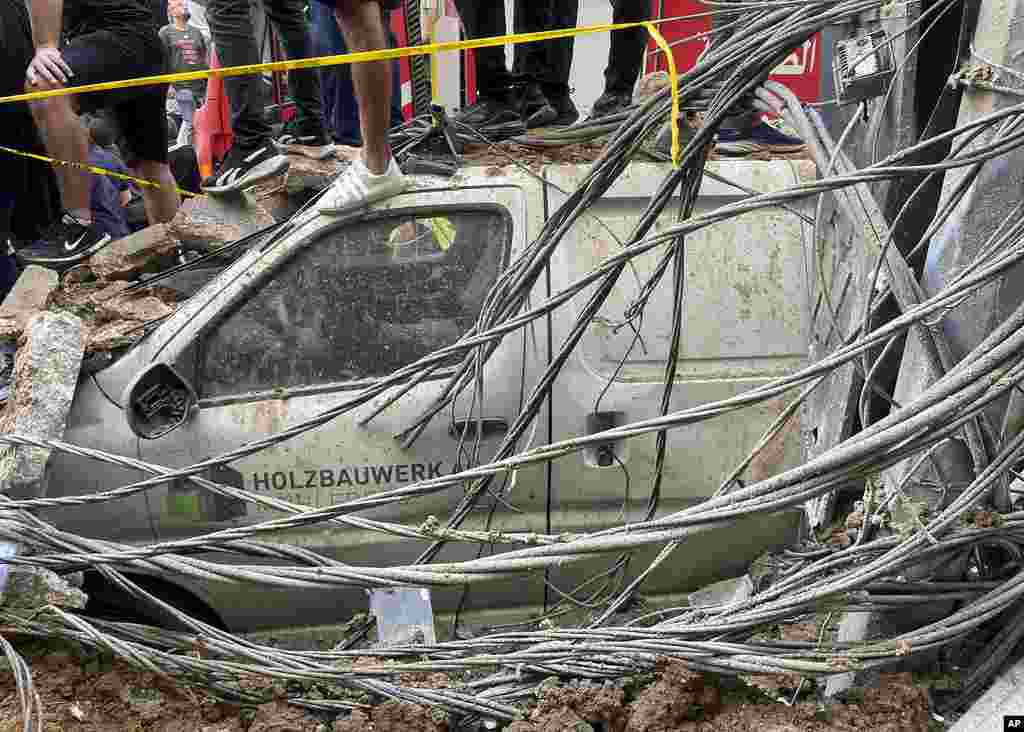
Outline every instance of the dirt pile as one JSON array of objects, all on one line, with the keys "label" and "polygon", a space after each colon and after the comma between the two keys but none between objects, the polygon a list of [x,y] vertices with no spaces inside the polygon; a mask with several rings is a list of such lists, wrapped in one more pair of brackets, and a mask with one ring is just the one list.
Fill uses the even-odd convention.
[{"label": "dirt pile", "polygon": [[512,723],[507,732],[558,732],[566,729],[575,732],[722,732],[736,730],[767,730],[771,732],[834,732],[870,729],[874,732],[928,732],[930,720],[927,692],[907,674],[885,675],[878,687],[865,690],[848,701],[821,706],[809,692],[792,706],[782,703],[751,686],[733,683],[720,683],[712,677],[692,672],[680,663],[665,663],[655,673],[632,681],[600,684],[577,683],[566,685],[547,684],[527,721]]}]

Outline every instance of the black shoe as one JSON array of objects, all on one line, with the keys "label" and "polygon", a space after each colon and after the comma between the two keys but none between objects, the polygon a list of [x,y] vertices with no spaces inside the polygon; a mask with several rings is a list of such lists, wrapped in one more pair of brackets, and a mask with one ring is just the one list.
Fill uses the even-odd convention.
[{"label": "black shoe", "polygon": [[213,195],[239,192],[256,184],[288,171],[289,163],[286,157],[279,152],[272,142],[254,150],[241,148],[235,144],[230,149],[219,171],[202,181],[201,189],[205,192]]},{"label": "black shoe", "polygon": [[579,111],[567,93],[562,95],[548,97],[550,105],[556,110],[556,117],[550,124],[553,126],[570,126],[576,123],[580,116]]},{"label": "black shoe", "polygon": [[620,113],[625,111],[632,106],[632,98],[630,94],[611,92],[605,91],[592,106],[591,119],[595,119]]},{"label": "black shoe", "polygon": [[455,116],[455,120],[470,127],[482,127],[521,122],[521,117],[514,106],[506,98],[482,97],[477,102],[462,110]]},{"label": "black shoe", "polygon": [[557,117],[557,112],[537,84],[530,84],[526,87],[522,103],[522,117],[527,129],[531,129],[550,125]]},{"label": "black shoe", "polygon": [[16,252],[16,257],[23,265],[34,264],[58,271],[62,271],[84,260],[108,245],[114,239],[108,234],[97,230],[90,225],[84,225],[69,213],[65,213],[45,231],[40,239]]},{"label": "black shoe", "polygon": [[321,125],[315,122],[298,122],[293,119],[285,124],[282,134],[274,141],[277,147],[281,152],[301,155],[317,160],[323,160],[334,155],[336,147],[329,138]]}]

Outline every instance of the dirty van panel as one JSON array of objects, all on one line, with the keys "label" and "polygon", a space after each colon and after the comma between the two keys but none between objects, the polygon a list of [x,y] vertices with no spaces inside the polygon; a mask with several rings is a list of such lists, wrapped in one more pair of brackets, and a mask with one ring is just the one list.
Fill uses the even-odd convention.
[{"label": "dirty van panel", "polygon": [[[686,269],[679,379],[749,378],[790,372],[806,358],[807,279],[810,262],[806,259],[799,218],[781,209],[763,209],[689,234],[686,238]],[[615,327],[639,293],[639,284],[646,281],[670,247],[667,243],[633,260],[633,268],[622,277],[585,340],[581,355],[588,366],[610,377],[625,354],[625,365],[616,378],[625,381],[659,381],[670,348],[673,295],[671,266],[651,296],[639,329],[642,343],[629,350],[635,334],[629,327]],[[625,241],[663,174],[654,165],[634,164],[618,181],[609,194],[589,210]],[[573,244],[553,266],[555,278],[571,282],[589,272],[618,251],[618,245],[595,219],[584,216],[572,231]],[[752,189],[767,191],[801,182],[813,168],[804,162],[713,162],[709,168]],[[747,196],[743,191],[706,177],[694,214],[699,215]],[[655,234],[675,224],[677,207],[669,205],[653,229]]]},{"label": "dirty van panel", "polygon": [[[674,411],[734,396],[801,367],[806,361],[808,242],[812,240],[798,216],[780,209],[763,209],[696,232],[686,237],[682,338],[670,410]],[[632,328],[623,325],[625,313],[668,248],[663,246],[633,261],[636,269],[627,269],[554,388],[554,441],[657,416],[671,341],[674,298],[671,266],[650,296],[637,338]],[[654,474],[656,440],[653,434],[603,446],[555,461],[552,472],[552,526],[555,531],[572,531],[581,526],[611,525],[643,519]],[[684,508],[713,493],[736,465],[743,460],[789,401],[787,396],[670,433],[658,516]],[[634,163],[590,212],[625,241],[669,167]],[[589,272],[618,251],[618,244],[593,218],[582,217],[552,259],[552,289],[556,292]],[[814,168],[803,162],[726,161],[709,163],[709,170],[760,192],[779,190],[813,177]],[[754,520],[757,531],[720,530],[711,545],[715,553],[750,559],[768,543],[783,543],[793,537],[795,514]],[[800,455],[798,423],[795,418],[743,477],[748,480],[761,479],[798,463]],[[748,196],[742,190],[706,177],[695,209],[698,215]],[[587,169],[559,165],[547,170],[549,178],[563,190],[574,191]],[[554,343],[561,342],[590,292],[578,295],[566,314],[554,322]],[[662,573],[644,586],[653,592],[674,588],[672,573]],[[674,222],[678,206],[669,205],[654,231],[663,230]],[[554,192],[551,211],[565,198]]]}]

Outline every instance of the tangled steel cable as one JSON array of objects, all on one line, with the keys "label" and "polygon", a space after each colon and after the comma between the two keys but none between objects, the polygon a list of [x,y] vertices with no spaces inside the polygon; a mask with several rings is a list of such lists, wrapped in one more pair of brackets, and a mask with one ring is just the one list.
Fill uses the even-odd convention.
[{"label": "tangled steel cable", "polygon": [[[935,323],[971,295],[997,281],[1024,259],[1024,207],[1018,205],[990,237],[977,259],[939,291],[927,297],[892,242],[891,229],[876,232],[879,246],[865,308],[831,354],[798,371],[727,399],[674,411],[670,407],[681,337],[686,236],[749,212],[834,197],[841,216],[873,223],[870,183],[958,170],[971,174],[1024,144],[1024,104],[1011,106],[926,139],[858,170],[842,153],[848,134],[836,141],[785,89],[766,81],[768,72],[792,49],[827,26],[881,6],[877,0],[745,4],[740,30],[708,50],[679,80],[683,100],[701,104],[707,121],[686,144],[679,167],[668,172],[621,248],[590,272],[539,304],[528,298],[566,234],[608,190],[672,111],[668,90],[646,101],[615,128],[599,160],[530,246],[502,272],[473,327],[457,342],[399,370],[309,421],[179,470],[61,442],[0,435],[2,444],[46,448],[141,471],[149,478],[91,495],[9,501],[0,520],[0,536],[34,550],[12,561],[64,572],[93,568],[111,583],[191,630],[184,633],[97,620],[51,608],[29,619],[5,615],[8,630],[64,638],[109,651],[143,668],[206,687],[228,698],[253,701],[237,683],[245,677],[331,682],[361,692],[429,705],[466,718],[516,719],[523,696],[548,674],[603,679],[649,670],[660,656],[678,659],[697,669],[734,674],[788,672],[816,676],[877,666],[953,643],[1002,622],[963,693],[978,691],[1024,636],[1024,516],[1004,505],[997,521],[983,525],[964,522],[1013,476],[1024,455],[1024,433],[995,433],[985,410],[1006,400],[1024,378],[1024,304],[1017,308],[968,354],[956,361]],[[561,592],[562,604],[581,604],[596,611],[586,628],[539,627],[441,643],[364,651],[301,652],[272,648],[210,626],[158,599],[122,574],[126,569],[277,587],[472,586],[608,555],[617,557],[605,577],[624,572],[632,551],[660,546],[659,555],[626,583],[604,582],[598,590]],[[407,444],[466,392],[473,396],[469,422],[483,414],[484,395],[475,392],[482,369],[502,341],[559,309],[586,290],[587,299],[538,380],[523,395],[521,411],[492,457],[457,472],[332,506],[314,509],[208,480],[199,474],[307,432],[373,401],[376,415],[455,357],[460,359],[437,399],[397,437]],[[716,607],[664,611],[615,627],[615,612],[688,538],[744,517],[775,512],[852,485],[906,460],[925,461],[951,439],[965,439],[974,461],[974,477],[937,511],[899,534],[869,536],[900,490],[872,504],[856,542],[847,547],[821,546],[786,553],[783,572],[747,600]],[[670,351],[659,415],[602,432],[524,449],[560,371],[634,259],[655,250],[659,259],[626,319],[642,318],[648,292],[669,279],[674,294]],[[696,424],[791,393],[786,418],[839,368],[853,364],[865,378],[861,431],[805,463],[763,480],[742,484],[736,481],[753,454],[706,501],[672,513],[659,512],[667,431]],[[612,439],[627,440],[656,435],[655,477],[643,519],[603,531],[572,535],[505,533],[462,528],[475,506],[503,479],[524,466],[545,463]],[[264,522],[143,546],[127,546],[62,532],[29,511],[114,501],[180,478],[212,493],[272,508],[285,515]],[[782,116],[804,136],[819,166],[819,179],[696,214],[694,209],[714,131],[741,100],[752,98]],[[884,609],[942,600],[960,604],[950,617],[868,644],[771,642],[754,637],[761,626],[830,608]],[[352,566],[302,548],[269,543],[276,532],[323,523],[338,531],[356,528],[432,543],[416,561],[403,566]],[[877,381],[878,364],[908,330],[929,339],[934,384],[875,420],[865,400],[885,390]],[[412,526],[360,517],[360,512],[429,495],[459,484],[466,493],[443,525]],[[979,581],[905,580],[906,570],[940,558],[965,557],[995,545],[1009,559]],[[404,687],[393,678],[404,671],[483,672],[474,682],[439,690]],[[458,562],[436,562],[439,550],[448,542],[503,546],[507,552]],[[22,691],[26,720],[34,713],[29,670],[4,641]],[[654,230],[654,223],[673,199],[681,201],[676,223]],[[295,703],[331,709],[357,708],[361,703],[294,698]],[[932,233],[949,218],[964,188],[927,228]],[[205,650],[202,658],[177,652],[199,638]],[[388,665],[351,664],[360,655],[390,658]],[[948,148],[938,162],[920,164],[919,153]],[[754,455],[786,421],[780,417],[759,442]],[[216,552],[225,562],[197,558],[199,552]],[[887,305],[897,309],[887,320],[878,316]],[[246,557],[274,562],[245,564]]]}]

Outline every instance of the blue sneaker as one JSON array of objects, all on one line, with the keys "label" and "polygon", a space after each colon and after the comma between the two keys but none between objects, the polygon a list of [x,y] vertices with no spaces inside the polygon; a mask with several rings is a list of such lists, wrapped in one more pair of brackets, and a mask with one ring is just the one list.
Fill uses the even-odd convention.
[{"label": "blue sneaker", "polygon": [[716,145],[716,152],[724,156],[743,156],[758,153],[781,154],[789,154],[802,152],[805,148],[804,142],[800,139],[786,134],[766,123],[761,121],[748,131],[742,131],[734,129],[720,128]]}]

